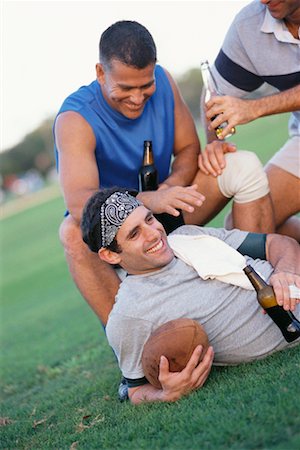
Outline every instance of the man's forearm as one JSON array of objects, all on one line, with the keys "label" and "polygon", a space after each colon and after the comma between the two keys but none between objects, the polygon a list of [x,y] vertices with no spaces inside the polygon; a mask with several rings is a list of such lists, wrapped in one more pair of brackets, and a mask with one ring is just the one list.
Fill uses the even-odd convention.
[{"label": "man's forearm", "polygon": [[295,87],[282,92],[252,100],[248,100],[250,108],[256,111],[256,117],[261,117],[270,115],[275,114],[295,111],[300,110],[300,85],[295,86]]},{"label": "man's forearm", "polygon": [[64,195],[65,203],[67,206],[69,212],[77,224],[79,225],[81,220],[82,213],[84,206],[88,200],[93,194],[97,192],[97,189],[85,189],[87,190],[83,190],[69,194],[65,194],[65,191],[63,191]]},{"label": "man's forearm", "polygon": [[275,272],[287,272],[295,274],[300,274],[300,246],[297,241],[289,237],[281,235],[273,234],[267,234],[266,249],[267,260],[271,263],[275,270]]},{"label": "man's forearm", "polygon": [[158,402],[156,401],[164,402],[169,402],[178,400],[181,396],[175,396],[167,398],[163,390],[156,388],[150,384],[146,384],[137,388],[129,389],[129,396],[131,403],[135,404],[139,404],[147,402]]},{"label": "man's forearm", "polygon": [[162,184],[165,184],[169,186],[186,186],[190,185],[195,177],[196,173],[198,169],[198,161],[199,149],[198,144],[191,144],[183,149],[176,155],[172,164],[171,172],[169,176]]}]

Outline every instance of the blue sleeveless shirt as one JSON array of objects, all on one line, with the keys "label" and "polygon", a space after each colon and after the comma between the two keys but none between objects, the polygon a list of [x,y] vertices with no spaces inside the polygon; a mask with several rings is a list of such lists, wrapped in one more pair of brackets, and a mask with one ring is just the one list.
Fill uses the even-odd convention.
[{"label": "blue sleeveless shirt", "polygon": [[[68,111],[74,111],[80,114],[90,125],[94,133],[96,140],[95,152],[100,181],[100,187],[118,186],[128,188],[138,189],[138,173],[142,164],[144,140],[152,140],[154,161],[158,171],[160,184],[169,176],[171,158],[173,153],[174,135],[174,97],[170,83],[162,67],[156,65],[155,71],[156,91],[147,102],[141,116],[135,119],[129,119],[110,107],[104,98],[97,79],[88,86],[84,86],[67,98],[57,114]],[[57,162],[57,150],[55,146]]]}]

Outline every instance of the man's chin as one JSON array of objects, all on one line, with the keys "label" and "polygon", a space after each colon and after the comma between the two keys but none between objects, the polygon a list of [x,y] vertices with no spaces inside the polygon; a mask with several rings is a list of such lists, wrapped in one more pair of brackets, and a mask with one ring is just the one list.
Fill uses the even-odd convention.
[{"label": "man's chin", "polygon": [[138,110],[130,110],[126,109],[126,111],[122,111],[122,114],[129,119],[135,119],[139,118],[142,114],[144,109],[144,107]]},{"label": "man's chin", "polygon": [[122,105],[120,105],[121,107],[119,111],[126,117],[130,119],[135,119],[141,116],[144,110],[146,103],[146,102],[141,105],[141,106],[137,108],[131,107],[125,103]]}]

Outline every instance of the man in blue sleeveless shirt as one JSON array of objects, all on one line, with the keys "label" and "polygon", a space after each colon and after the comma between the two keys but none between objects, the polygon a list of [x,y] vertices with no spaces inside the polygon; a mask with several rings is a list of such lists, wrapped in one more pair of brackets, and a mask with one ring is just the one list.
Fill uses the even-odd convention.
[{"label": "man in blue sleeveless shirt", "polygon": [[[140,200],[156,214],[165,212],[175,217],[182,211],[185,223],[204,224],[220,210],[236,194],[235,190],[227,197],[223,196],[215,179],[198,172],[197,163],[200,147],[199,141],[192,117],[174,81],[168,72],[156,63],[156,48],[151,34],[139,23],[128,21],[122,21],[114,24],[103,33],[100,40],[100,62],[96,64],[97,79],[87,86],[83,86],[65,100],[56,118],[54,132],[60,181],[69,214],[64,220],[60,228],[60,235],[71,274],[79,290],[104,325],[112,308],[120,280],[115,270],[92,253],[82,241],[80,223],[83,207],[89,197],[101,187],[109,187],[116,185],[132,189],[138,189],[138,172],[142,163],[144,140],[152,140],[155,163],[159,173],[159,190],[139,193]],[[262,191],[253,198],[246,195],[249,189],[253,192],[253,185],[239,187],[238,194],[247,200],[235,203],[235,226],[252,231],[272,231],[271,211],[266,180],[262,180]],[[241,176],[241,183],[248,177]],[[249,213],[246,218],[245,211]]]},{"label": "man in blue sleeveless shirt", "polygon": [[[300,0],[261,0],[252,2],[239,12],[230,27],[212,70],[220,90],[225,95],[212,98],[207,104],[207,119],[217,116],[211,123],[211,127],[215,127],[225,120],[229,122],[222,135],[223,139],[232,127],[252,121],[260,117],[274,114],[292,112],[289,122],[289,138],[282,148],[271,158],[266,167],[275,212],[276,230],[281,233],[290,235],[300,242],[300,218],[293,215],[300,211]],[[224,158],[221,147],[219,155],[204,152],[200,157],[200,166],[207,173],[212,173],[210,169],[222,171],[221,164],[224,168]],[[264,82],[281,91],[275,94],[252,99],[241,98],[260,87]],[[212,161],[210,166],[206,161]]]}]

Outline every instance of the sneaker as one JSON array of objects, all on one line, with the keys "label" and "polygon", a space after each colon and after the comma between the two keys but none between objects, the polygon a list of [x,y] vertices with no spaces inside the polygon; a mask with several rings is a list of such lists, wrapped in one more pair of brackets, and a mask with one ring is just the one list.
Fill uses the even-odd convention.
[{"label": "sneaker", "polygon": [[121,402],[125,401],[129,399],[128,394],[128,385],[126,380],[123,376],[119,385],[118,392],[118,397]]}]

